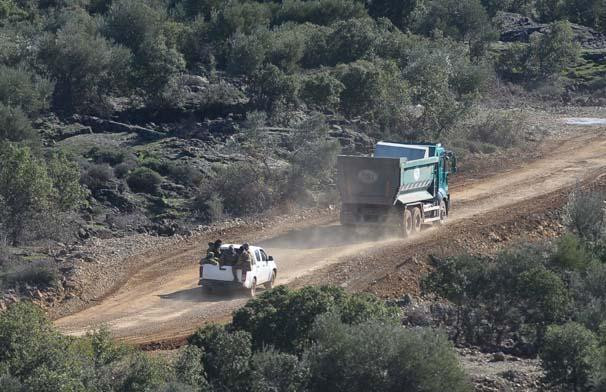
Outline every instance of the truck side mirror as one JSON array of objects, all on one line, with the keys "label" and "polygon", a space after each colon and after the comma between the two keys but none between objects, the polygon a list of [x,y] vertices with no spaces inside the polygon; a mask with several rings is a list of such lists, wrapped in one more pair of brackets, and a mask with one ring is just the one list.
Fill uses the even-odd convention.
[{"label": "truck side mirror", "polygon": [[273,256],[268,256],[268,261],[274,261],[274,260]]},{"label": "truck side mirror", "polygon": [[455,155],[453,154],[455,153],[450,152],[447,156],[447,158],[450,162],[450,173],[455,174],[457,171],[457,160]]}]

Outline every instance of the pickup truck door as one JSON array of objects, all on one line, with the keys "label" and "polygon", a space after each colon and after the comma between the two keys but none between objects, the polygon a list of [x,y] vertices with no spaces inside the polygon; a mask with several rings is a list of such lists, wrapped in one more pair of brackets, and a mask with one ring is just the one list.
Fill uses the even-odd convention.
[{"label": "pickup truck door", "polygon": [[261,253],[259,249],[258,249],[254,252],[257,263],[257,283],[260,284],[267,282],[269,280],[268,275],[268,265],[267,260],[263,260]]}]

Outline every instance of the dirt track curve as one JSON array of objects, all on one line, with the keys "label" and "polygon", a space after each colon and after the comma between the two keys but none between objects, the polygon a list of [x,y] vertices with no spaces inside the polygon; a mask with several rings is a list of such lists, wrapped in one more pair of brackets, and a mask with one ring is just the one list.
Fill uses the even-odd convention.
[{"label": "dirt track curve", "polygon": [[[191,333],[196,327],[210,320],[220,320],[228,318],[232,311],[247,301],[245,295],[203,295],[197,285],[198,259],[203,249],[202,244],[188,244],[171,250],[170,254],[157,254],[147,268],[139,271],[119,290],[94,306],[56,321],[56,325],[65,333],[79,335],[103,324],[108,326],[116,337],[131,343],[142,343],[166,340]],[[580,128],[573,135],[556,142],[551,142],[539,159],[489,178],[457,185],[455,180],[450,193],[455,204],[448,224],[435,230],[440,230],[444,236],[449,236],[449,225],[482,214],[506,208],[520,202],[533,199],[571,186],[580,181],[606,174],[606,128],[593,126]],[[406,245],[408,241],[391,238],[371,238],[367,235],[352,237],[345,235],[337,224],[333,223],[295,231],[265,241],[261,243],[279,263],[278,283],[285,284],[321,268],[365,251],[388,244]],[[174,268],[178,261],[186,260],[186,267]]]}]

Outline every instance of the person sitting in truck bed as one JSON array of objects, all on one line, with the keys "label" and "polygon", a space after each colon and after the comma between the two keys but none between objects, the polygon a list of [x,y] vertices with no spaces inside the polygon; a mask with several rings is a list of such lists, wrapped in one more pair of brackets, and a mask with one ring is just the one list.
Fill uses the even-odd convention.
[{"label": "person sitting in truck bed", "polygon": [[246,271],[252,271],[252,255],[249,250],[249,245],[246,243],[239,248],[238,253],[239,253],[238,260],[236,264],[232,269],[233,276],[234,278],[234,282],[238,282],[237,274],[237,270]]},{"label": "person sitting in truck bed", "polygon": [[219,265],[220,267],[220,259],[215,256],[214,252],[208,252],[205,258],[202,260],[201,264],[206,264]]},{"label": "person sitting in truck bed", "polygon": [[232,244],[226,249],[222,250],[221,255],[221,257],[222,265],[227,266],[233,266],[237,264],[238,259],[238,255],[235,250]]},{"label": "person sitting in truck bed", "polygon": [[207,253],[209,252],[213,252],[216,257],[220,257],[221,253],[222,240],[218,239],[213,243],[214,242],[209,242],[208,245]]}]

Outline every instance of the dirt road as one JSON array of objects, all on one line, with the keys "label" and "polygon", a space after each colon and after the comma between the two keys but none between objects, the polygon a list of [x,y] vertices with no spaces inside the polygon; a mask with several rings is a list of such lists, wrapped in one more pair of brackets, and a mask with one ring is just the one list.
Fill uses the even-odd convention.
[{"label": "dirt road", "polygon": [[[140,343],[164,340],[189,334],[205,321],[227,319],[232,311],[247,301],[245,295],[203,295],[197,285],[198,266],[196,262],[203,250],[201,244],[173,249],[169,255],[157,254],[147,268],[137,272],[123,287],[97,305],[75,314],[56,320],[56,324],[64,333],[78,335],[103,324],[109,326],[115,336],[129,342]],[[541,158],[511,170],[504,168],[500,174],[487,179],[466,181],[463,186],[456,186],[456,178],[451,191],[454,202],[452,214],[446,226],[426,231],[432,235],[454,235],[449,229],[458,222],[499,210],[506,211],[518,202],[528,201],[573,185],[582,180],[606,174],[606,129],[593,126],[577,127],[577,131],[559,141],[547,144]],[[290,232],[261,243],[279,263],[278,283],[288,283],[315,270],[368,251],[386,246],[411,246],[410,240],[362,235],[353,237],[346,235],[336,223]],[[174,269],[175,264],[182,265],[186,261],[185,268]]]}]

